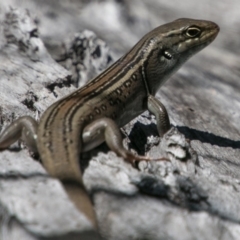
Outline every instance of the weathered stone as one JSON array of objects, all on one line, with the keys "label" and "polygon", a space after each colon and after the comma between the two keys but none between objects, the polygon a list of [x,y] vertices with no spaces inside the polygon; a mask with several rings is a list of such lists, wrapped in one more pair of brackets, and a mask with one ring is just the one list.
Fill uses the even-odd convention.
[{"label": "weathered stone", "polygon": [[[89,48],[88,59],[83,59],[84,68],[77,64],[74,69],[75,73],[70,71],[72,60],[65,64],[69,72],[52,59],[63,54],[59,49],[65,44],[67,54],[72,43],[66,44],[80,30],[89,29],[97,33],[100,38],[106,40],[113,52],[109,53],[114,60],[123,54],[144,34],[156,26],[180,17],[204,18],[217,22],[221,29],[219,36],[207,49],[193,58],[161,88],[157,95],[165,105],[169,113],[173,128],[163,139],[159,140],[153,116],[146,113],[122,129],[125,134],[124,145],[141,154],[148,154],[154,159],[164,157],[171,161],[140,162],[136,169],[102,146],[92,152],[96,155],[89,162],[84,158],[84,182],[93,199],[99,222],[99,230],[106,239],[227,239],[238,239],[240,231],[239,222],[240,200],[239,188],[240,124],[239,44],[237,27],[240,21],[238,9],[239,2],[235,0],[228,3],[204,0],[200,1],[168,1],[144,0],[122,1],[65,1],[37,2],[28,0],[22,1],[21,7],[18,0],[10,0],[1,2],[0,22],[0,112],[1,116],[0,129],[19,116],[27,114],[37,118],[52,102],[74,90],[72,76],[84,76],[84,81],[98,73],[101,62],[106,66],[107,50],[102,58],[97,59],[97,64],[93,64]],[[56,238],[75,239],[85,233],[95,234],[90,228],[79,228],[78,224],[82,216],[77,213],[57,180],[51,179],[38,162],[33,161],[26,150],[21,150],[16,146],[10,151],[0,152],[0,182],[1,230],[5,239],[13,239],[18,232],[23,239]],[[6,5],[11,5],[18,10],[9,9]],[[31,18],[25,8],[29,9],[32,16],[37,16]],[[50,206],[58,206],[57,212]],[[105,49],[105,44],[99,41]],[[76,60],[77,56],[71,57]]]}]

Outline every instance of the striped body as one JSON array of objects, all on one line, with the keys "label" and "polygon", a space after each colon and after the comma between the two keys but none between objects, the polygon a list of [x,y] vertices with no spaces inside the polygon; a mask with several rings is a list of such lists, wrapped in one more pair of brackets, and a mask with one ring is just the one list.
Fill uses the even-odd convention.
[{"label": "striped body", "polygon": [[[187,19],[181,19],[176,21],[166,24],[155,29],[146,35],[123,57],[96,78],[91,81],[87,85],[52,105],[43,115],[39,123],[38,136],[38,148],[42,158],[44,165],[50,165],[46,168],[52,169],[52,174],[58,176],[63,173],[62,168],[65,169],[63,178],[72,178],[74,173],[75,177],[81,176],[78,165],[78,158],[81,151],[81,135],[84,127],[95,119],[103,117],[108,117],[114,120],[120,128],[147,109],[147,98],[149,94],[154,95],[158,89],[168,77],[172,74],[193,54],[201,49],[212,41],[215,37],[218,28],[214,23]],[[183,28],[201,24],[205,29],[207,33],[200,38],[193,39],[183,34]],[[169,64],[160,54],[167,50],[172,56],[180,54],[180,57],[173,58],[175,62]],[[69,168],[69,173],[65,172]]]},{"label": "striped body", "polygon": [[[79,154],[83,151],[89,150],[106,140],[108,146],[118,154],[130,162],[150,159],[143,156],[135,156],[123,148],[119,128],[123,126],[147,109],[156,116],[159,135],[163,136],[170,127],[167,111],[161,102],[154,97],[159,87],[193,55],[213,41],[218,34],[219,28],[215,23],[201,20],[181,19],[160,26],[144,36],[129,52],[101,74],[85,86],[50,106],[43,114],[38,125],[34,120],[28,117],[23,117],[8,127],[0,137],[0,149],[6,147],[23,135],[31,149],[38,150],[44,166],[51,175],[62,180],[66,190],[80,211],[84,212],[95,223],[92,205],[88,201],[84,189],[82,185],[82,177],[79,165]],[[87,203],[88,207],[78,205],[81,201]]]},{"label": "striped body", "polygon": [[[67,97],[53,104],[43,115],[40,121],[38,132],[38,149],[45,149],[41,153],[41,159],[50,158],[54,159],[51,165],[55,163],[57,158],[61,163],[60,170],[66,163],[66,168],[69,168],[72,157],[76,163],[80,152],[81,133],[86,125],[96,119],[104,117],[108,117],[116,121],[120,127],[124,125],[147,109],[142,103],[148,96],[143,80],[141,68],[141,64],[132,62],[129,68],[121,67],[126,60],[123,58],[118,61],[108,70],[95,79],[90,82],[84,87],[76,91]],[[79,176],[79,168],[74,164],[68,177],[72,176],[73,172],[77,171],[75,176]],[[57,171],[56,166],[53,171]],[[55,175],[59,176],[59,172]]]}]

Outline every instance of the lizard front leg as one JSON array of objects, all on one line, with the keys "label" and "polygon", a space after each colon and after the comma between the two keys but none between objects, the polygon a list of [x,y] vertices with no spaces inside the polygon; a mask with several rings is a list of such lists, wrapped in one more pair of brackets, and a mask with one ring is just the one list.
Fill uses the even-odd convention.
[{"label": "lizard front leg", "polygon": [[19,139],[21,138],[25,143],[29,149],[35,153],[37,153],[37,142],[36,144],[37,138],[37,132],[38,124],[35,119],[29,116],[23,116],[18,119],[10,124],[2,133],[0,137],[0,149],[4,149],[8,147]]},{"label": "lizard front leg", "polygon": [[150,113],[151,113],[156,117],[157,125],[158,132],[160,137],[164,137],[163,136],[168,130],[170,130],[170,123],[168,114],[166,109],[164,106],[158,99],[151,95],[149,95],[147,101],[147,107]]}]

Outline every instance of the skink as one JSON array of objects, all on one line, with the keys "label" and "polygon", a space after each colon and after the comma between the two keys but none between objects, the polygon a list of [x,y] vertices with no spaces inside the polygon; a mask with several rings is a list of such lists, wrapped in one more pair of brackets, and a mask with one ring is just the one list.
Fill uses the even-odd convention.
[{"label": "skink", "polygon": [[135,155],[123,147],[120,128],[147,109],[156,117],[159,135],[163,136],[170,128],[170,124],[168,114],[163,104],[154,96],[162,84],[185,62],[193,55],[212,42],[219,32],[219,27],[214,23],[209,21],[188,19],[179,19],[158,27],[147,34],[125,55],[106,70],[83,87],[51,105],[43,114],[39,122],[28,116],[21,117],[4,130],[0,137],[0,149],[4,149],[20,138],[24,140],[27,146],[34,152],[39,152],[43,165],[51,176],[60,179],[70,197],[80,211],[86,215],[96,227],[96,219],[92,204],[83,185],[81,171],[79,165],[79,156],[81,152],[88,151],[105,141],[111,150],[129,162],[145,160],[151,160],[147,157]]}]

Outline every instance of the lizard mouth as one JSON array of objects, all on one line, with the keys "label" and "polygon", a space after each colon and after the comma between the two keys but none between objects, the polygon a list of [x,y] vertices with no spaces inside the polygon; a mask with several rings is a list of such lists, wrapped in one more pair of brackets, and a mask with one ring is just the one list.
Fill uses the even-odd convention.
[{"label": "lizard mouth", "polygon": [[210,43],[211,42],[215,39],[218,34],[220,30],[219,26],[217,24],[213,23],[212,23],[210,27],[204,31],[205,33],[204,35],[203,33],[202,41],[205,42],[204,40],[205,38],[206,42]]}]

